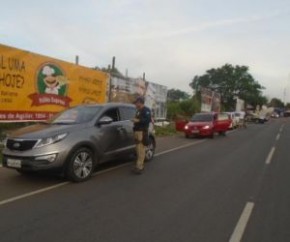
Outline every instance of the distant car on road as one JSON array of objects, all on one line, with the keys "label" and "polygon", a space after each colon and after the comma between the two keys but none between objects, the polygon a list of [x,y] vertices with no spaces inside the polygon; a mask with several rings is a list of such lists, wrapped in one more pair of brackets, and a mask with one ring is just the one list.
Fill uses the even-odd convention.
[{"label": "distant car on road", "polygon": [[233,129],[238,128],[239,124],[239,117],[238,113],[234,112],[226,112],[229,116],[232,122],[231,123],[229,129]]},{"label": "distant car on road", "polygon": [[253,113],[249,113],[248,115],[247,113],[246,120],[247,122],[251,122],[256,123],[263,124],[268,121],[268,116],[266,116],[262,114],[258,115],[260,114]]},{"label": "distant car on road", "polygon": [[[3,166],[9,168],[15,169],[21,173],[30,173],[35,171],[48,170],[55,170],[63,172],[67,178],[73,181],[78,182],[89,179],[95,168],[101,162],[124,155],[128,155],[135,154],[135,144],[132,119],[135,115],[135,105],[115,103],[108,103],[100,105],[83,105],[68,109],[60,113],[49,121],[25,127],[15,131],[9,135],[5,142],[5,147],[3,151]],[[150,160],[153,158],[155,149],[155,138],[152,130],[149,131],[149,144],[146,150],[146,160]]]},{"label": "distant car on road", "polygon": [[214,138],[214,134],[217,133],[222,134],[220,135],[225,135],[228,130],[230,126],[232,121],[227,113],[198,113],[194,115],[193,116],[189,122],[185,125],[184,129],[185,137],[187,138],[197,136],[204,136]]},{"label": "distant car on road", "polygon": [[280,116],[278,113],[274,112],[271,114],[272,119],[273,118],[279,118]]}]

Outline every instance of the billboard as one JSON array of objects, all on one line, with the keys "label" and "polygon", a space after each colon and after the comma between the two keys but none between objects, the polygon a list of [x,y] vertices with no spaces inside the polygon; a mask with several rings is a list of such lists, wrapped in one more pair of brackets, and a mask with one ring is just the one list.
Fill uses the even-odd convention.
[{"label": "billboard", "polygon": [[221,108],[221,96],[219,93],[215,92],[210,89],[206,88],[201,88],[201,111],[204,112],[220,112]]},{"label": "billboard", "polygon": [[111,102],[120,102],[131,103],[139,96],[143,96],[145,99],[145,105],[151,109],[154,114],[155,118],[166,118],[166,109],[167,91],[167,87],[165,86],[143,80],[142,78],[127,78],[117,77],[111,76],[111,85],[110,98],[109,98]]},{"label": "billboard", "polygon": [[240,112],[245,110],[245,101],[241,99],[237,98],[236,99],[236,106],[235,110],[236,112]]},{"label": "billboard", "polygon": [[22,121],[45,120],[54,114],[66,108],[84,103],[102,103],[106,102],[107,81],[109,80],[109,75],[103,72],[87,68],[44,56],[6,46],[0,44],[0,121]]}]

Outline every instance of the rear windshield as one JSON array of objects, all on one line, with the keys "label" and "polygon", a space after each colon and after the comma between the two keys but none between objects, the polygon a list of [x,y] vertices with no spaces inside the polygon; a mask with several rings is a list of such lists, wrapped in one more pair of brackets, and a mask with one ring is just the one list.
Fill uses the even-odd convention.
[{"label": "rear windshield", "polygon": [[91,121],[99,111],[102,108],[99,106],[81,106],[73,108],[64,111],[58,114],[52,118],[49,122],[49,123],[56,124],[66,124],[85,123]]},{"label": "rear windshield", "polygon": [[211,114],[196,114],[192,117],[191,121],[195,122],[204,121],[212,121],[213,119],[213,115]]}]

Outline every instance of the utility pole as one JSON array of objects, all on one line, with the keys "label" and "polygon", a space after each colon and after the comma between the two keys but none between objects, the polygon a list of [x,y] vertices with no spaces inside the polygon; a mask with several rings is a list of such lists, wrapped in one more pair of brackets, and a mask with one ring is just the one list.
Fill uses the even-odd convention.
[{"label": "utility pole", "polygon": [[75,64],[78,65],[79,65],[79,56],[77,54],[75,57]]},{"label": "utility pole", "polygon": [[108,97],[109,95],[108,99],[109,103],[111,101],[111,97],[112,85],[112,73],[114,72],[115,68],[115,60],[116,60],[115,56],[113,56],[112,61],[112,67],[110,67],[110,65],[109,66],[110,68],[109,69],[110,76],[109,83],[109,90]]},{"label": "utility pole", "polygon": [[116,60],[115,56],[113,56],[112,61],[112,71],[116,70],[115,69],[115,60]]},{"label": "utility pole", "polygon": [[283,93],[283,101],[285,107],[286,105],[286,88],[285,86]]}]

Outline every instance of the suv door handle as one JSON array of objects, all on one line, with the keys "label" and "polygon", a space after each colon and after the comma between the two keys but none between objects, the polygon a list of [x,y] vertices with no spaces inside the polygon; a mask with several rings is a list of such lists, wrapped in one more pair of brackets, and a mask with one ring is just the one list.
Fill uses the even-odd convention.
[{"label": "suv door handle", "polygon": [[122,127],[118,127],[117,130],[120,131],[124,131],[125,130],[124,127],[120,126]]}]

